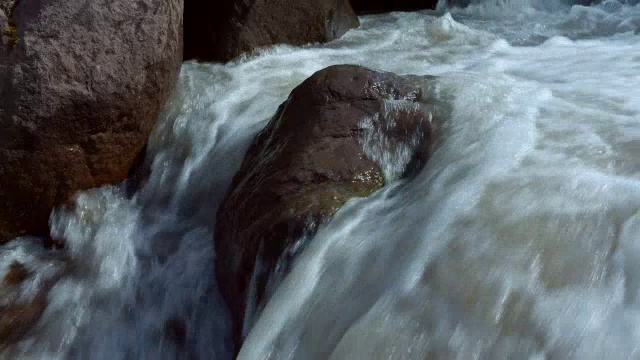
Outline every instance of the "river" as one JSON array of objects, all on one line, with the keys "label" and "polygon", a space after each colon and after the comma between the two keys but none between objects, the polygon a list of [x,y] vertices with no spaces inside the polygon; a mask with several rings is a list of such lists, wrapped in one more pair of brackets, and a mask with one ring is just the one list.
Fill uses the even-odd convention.
[{"label": "river", "polygon": [[0,248],[0,273],[17,259],[37,276],[23,286],[25,294],[64,272],[49,294],[46,312],[24,340],[0,353],[2,359],[231,359],[229,316],[215,284],[213,238],[215,212],[252,138],[263,127],[292,89],[314,72],[332,64],[351,63],[402,74],[437,75],[439,91],[451,107],[451,116],[438,126],[438,145],[426,167],[414,178],[394,181],[368,198],[350,200],[327,225],[322,226],[270,300],[241,349],[239,359],[640,359],[640,2],[608,0],[591,7],[539,0],[486,0],[458,10],[441,3],[436,11],[362,16],[361,26],[333,43],[299,48],[282,45],[226,65],[188,62],[183,65],[177,89],[150,138],[147,160],[152,170],[147,183],[130,199],[122,186],[110,186],[79,193],[74,210],[57,210],[51,215],[52,233],[66,239],[65,249],[54,254],[40,249],[36,239],[22,237]]}]

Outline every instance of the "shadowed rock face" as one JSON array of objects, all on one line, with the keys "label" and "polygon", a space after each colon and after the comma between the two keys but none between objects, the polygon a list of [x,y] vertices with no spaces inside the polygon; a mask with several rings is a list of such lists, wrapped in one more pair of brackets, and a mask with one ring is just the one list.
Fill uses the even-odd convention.
[{"label": "shadowed rock face", "polygon": [[326,222],[349,198],[366,196],[381,188],[389,177],[376,160],[376,151],[392,153],[400,147],[407,146],[410,158],[399,160],[402,173],[409,173],[424,164],[430,153],[432,107],[424,101],[421,81],[433,81],[371,70],[362,67],[344,65],[330,67],[316,73],[292,91],[288,100],[282,104],[265,129],[254,139],[224,201],[218,210],[216,231],[217,277],[232,314],[236,346],[250,327],[254,316],[264,304],[268,295],[287,270],[288,262],[300,249],[300,238],[312,236],[319,224]]},{"label": "shadowed rock face", "polygon": [[435,9],[438,2],[438,0],[351,0],[351,5],[358,15],[398,11],[415,11],[429,9]]},{"label": "shadowed rock face", "polygon": [[0,0],[0,130],[0,232],[0,243],[25,233],[46,234],[49,212],[79,190],[125,180],[135,158],[142,150],[150,131],[170,93],[178,74],[182,53],[182,0],[94,0],[50,0],[46,1]]},{"label": "shadowed rock face", "polygon": [[309,43],[326,42],[338,38],[350,29],[358,26],[359,22],[348,0],[190,0],[185,3],[185,59],[197,59],[205,61],[224,62],[231,60],[242,54],[251,52],[255,49],[278,44],[304,45]]}]

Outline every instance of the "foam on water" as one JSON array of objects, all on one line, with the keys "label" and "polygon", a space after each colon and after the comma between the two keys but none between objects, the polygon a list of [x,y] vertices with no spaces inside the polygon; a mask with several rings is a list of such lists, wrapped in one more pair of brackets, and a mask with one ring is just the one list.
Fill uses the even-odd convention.
[{"label": "foam on water", "polygon": [[[563,36],[575,39],[581,39],[599,37],[607,37],[626,34],[638,34],[640,30],[640,8],[637,0],[604,0],[597,6],[584,6],[578,5],[589,1],[531,0],[514,0],[484,1],[472,1],[470,6],[463,8],[454,8],[450,9],[457,19],[476,28],[481,28],[508,40],[515,45],[537,45],[554,36]],[[446,8],[445,2],[441,1],[440,8]]]},{"label": "foam on water", "polygon": [[[62,276],[49,293],[49,304],[39,323],[22,342],[3,351],[1,358],[50,359],[195,359],[230,359],[228,314],[215,285],[213,239],[215,212],[250,141],[295,86],[316,71],[333,64],[352,63],[403,74],[436,75],[439,96],[451,108],[451,115],[436,127],[437,148],[424,170],[413,179],[396,180],[367,199],[352,199],[308,243],[254,325],[240,353],[240,359],[363,359],[380,358],[515,359],[622,359],[639,357],[640,327],[640,161],[640,35],[640,7],[633,2],[607,1],[596,7],[571,6],[532,0],[477,4],[468,8],[416,13],[395,13],[362,18],[362,26],[332,44],[303,47],[278,46],[228,65],[184,63],[177,91],[150,138],[148,160],[152,173],[140,191],[130,200],[121,187],[106,187],[79,194],[74,209],[56,211],[52,218],[52,231],[67,240],[64,251],[41,251],[33,239],[20,239],[0,249],[0,275],[17,259],[37,275],[22,285],[19,292],[29,299],[40,285]],[[384,151],[384,140],[371,136],[364,144],[386,171],[387,179],[397,179],[407,148]]]}]

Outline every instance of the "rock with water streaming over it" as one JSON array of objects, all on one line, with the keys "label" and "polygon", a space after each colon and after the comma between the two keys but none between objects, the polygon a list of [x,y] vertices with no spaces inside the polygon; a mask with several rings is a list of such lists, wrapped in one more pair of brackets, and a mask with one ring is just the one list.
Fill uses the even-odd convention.
[{"label": "rock with water streaming over it", "polygon": [[429,157],[435,102],[424,96],[424,87],[434,85],[434,77],[401,76],[350,65],[337,65],[318,71],[293,90],[266,127],[253,141],[224,201],[218,210],[216,231],[217,275],[232,314],[236,345],[246,333],[271,292],[287,271],[291,258],[297,254],[320,224],[326,221],[350,198],[367,196],[381,188],[385,183],[408,174],[420,168]]},{"label": "rock with water streaming over it", "polygon": [[256,49],[277,44],[305,45],[310,43],[327,42],[340,37],[350,29],[358,26],[359,22],[348,0],[317,0],[311,1],[283,0],[223,0],[219,1],[203,0],[185,1],[185,59],[195,58],[199,60],[221,62],[229,61],[244,53],[248,53]]},{"label": "rock with water streaming over it", "polygon": [[44,249],[39,241],[35,239],[21,239],[0,248],[0,350],[21,340],[38,321],[47,307],[47,295],[51,288],[68,268],[67,259],[63,258],[60,253]]},{"label": "rock with water streaming over it", "polygon": [[38,320],[46,307],[46,298],[45,294],[39,293],[32,297],[25,300],[19,298],[18,290],[22,284],[30,275],[23,264],[18,262],[14,262],[8,268],[0,285],[0,347],[6,346],[19,340]]},{"label": "rock with water streaming over it", "polygon": [[4,0],[0,2],[0,83],[0,203],[0,243],[25,233],[44,235],[48,232],[47,221],[52,208],[62,203],[79,190],[124,180],[145,142],[176,81],[182,57],[182,0],[114,0],[83,1],[79,0],[26,1]]}]

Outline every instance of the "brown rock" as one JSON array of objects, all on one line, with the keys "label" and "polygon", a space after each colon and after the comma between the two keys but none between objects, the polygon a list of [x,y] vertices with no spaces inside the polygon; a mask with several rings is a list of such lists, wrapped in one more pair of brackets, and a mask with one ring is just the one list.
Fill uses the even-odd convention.
[{"label": "brown rock", "polygon": [[[10,346],[21,340],[33,326],[37,323],[47,306],[48,293],[61,277],[67,274],[71,265],[68,258],[59,252],[46,250],[39,239],[23,239],[0,247],[0,259],[9,263],[8,267],[4,269],[4,274],[0,272],[0,332],[0,349]],[[23,263],[15,258],[16,251],[22,257],[29,259],[27,263]]]},{"label": "brown rock", "polygon": [[98,0],[89,2],[81,0],[52,0],[48,1],[0,0],[0,82],[0,203],[0,243],[26,233],[44,235],[48,232],[47,221],[52,208],[62,203],[79,190],[124,180],[146,141],[147,137],[171,91],[179,70],[182,52],[182,0]]},{"label": "brown rock", "polygon": [[0,347],[9,345],[20,340],[37,322],[46,308],[47,304],[45,296],[38,296],[30,302],[26,303],[15,303],[0,307]]},{"label": "brown rock", "polygon": [[264,47],[282,43],[301,46],[310,43],[331,41],[343,35],[346,31],[359,25],[358,20],[348,0],[223,0],[216,1],[205,0],[193,0],[185,2],[185,60],[194,58],[206,61],[224,62],[229,61],[242,54]]},{"label": "brown rock", "polygon": [[439,0],[351,0],[351,5],[358,15],[389,12],[396,11],[415,11],[429,9],[435,9],[435,8]]},{"label": "brown rock", "polygon": [[17,286],[25,280],[29,275],[28,271],[23,264],[17,262],[13,262],[10,266],[4,277],[3,282],[5,286],[13,287]]},{"label": "brown rock", "polygon": [[13,262],[4,276],[3,282],[0,286],[0,348],[19,341],[26,333],[38,320],[46,307],[46,292],[42,292],[37,295],[31,300],[25,302],[20,300],[19,292],[20,292],[19,286],[29,277],[29,273],[23,264],[17,262]]},{"label": "brown rock", "polygon": [[316,73],[293,90],[289,98],[251,145],[224,201],[218,210],[215,245],[217,254],[216,269],[219,283],[232,313],[236,346],[251,325],[253,315],[264,305],[269,290],[277,285],[273,280],[287,272],[287,257],[293,257],[299,250],[296,243],[305,235],[311,236],[319,224],[325,221],[350,198],[368,195],[385,185],[384,175],[372,152],[372,146],[381,151],[393,152],[401,145],[412,146],[413,159],[405,159],[401,171],[407,173],[409,166],[421,166],[429,155],[431,134],[430,105],[423,103],[423,92],[418,78],[375,71],[356,66],[331,66]]}]

